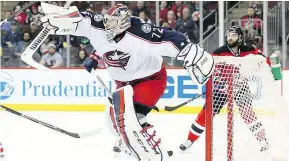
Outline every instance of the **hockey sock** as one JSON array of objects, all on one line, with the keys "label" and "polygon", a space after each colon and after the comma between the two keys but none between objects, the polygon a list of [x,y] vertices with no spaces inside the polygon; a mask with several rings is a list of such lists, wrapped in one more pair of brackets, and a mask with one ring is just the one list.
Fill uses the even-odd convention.
[{"label": "hockey sock", "polygon": [[257,140],[261,145],[262,147],[266,147],[268,146],[268,142],[267,142],[265,130],[261,122],[259,121],[260,122],[256,122],[251,125],[250,126],[249,128],[250,130],[253,134]]},{"label": "hockey sock", "polygon": [[244,106],[239,109],[241,114],[241,116],[246,124],[250,126],[249,127],[250,131],[251,131],[257,140],[263,147],[268,145],[268,142],[267,142],[265,130],[261,121],[258,121],[257,117],[255,112],[254,112],[252,107],[244,107]]},{"label": "hockey sock", "polygon": [[200,113],[198,114],[197,118],[193,124],[191,126],[191,130],[189,132],[188,136],[188,140],[192,141],[192,142],[197,140],[201,135],[204,132],[205,128],[205,109],[202,109]]}]

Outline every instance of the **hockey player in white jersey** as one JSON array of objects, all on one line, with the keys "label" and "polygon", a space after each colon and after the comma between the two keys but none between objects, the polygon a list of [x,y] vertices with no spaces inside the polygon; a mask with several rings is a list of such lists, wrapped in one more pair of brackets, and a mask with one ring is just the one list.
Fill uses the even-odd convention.
[{"label": "hockey player in white jersey", "polygon": [[84,36],[88,38],[94,48],[98,51],[99,55],[91,54],[84,62],[84,66],[88,72],[94,71],[97,66],[97,62],[101,57],[105,62],[110,78],[116,81],[117,88],[112,95],[111,106],[107,106],[108,118],[111,123],[107,125],[116,135],[120,137],[126,148],[137,160],[151,160],[160,161],[165,160],[168,156],[166,151],[161,145],[161,139],[158,139],[156,131],[153,126],[148,123],[145,116],[153,109],[157,109],[155,105],[165,91],[167,75],[164,66],[162,56],[173,57],[184,61],[184,67],[195,82],[199,84],[203,84],[207,82],[213,70],[213,66],[214,62],[212,56],[197,45],[190,42],[184,35],[169,28],[164,28],[152,26],[151,24],[141,23],[139,19],[130,16],[127,6],[119,4],[109,9],[106,15],[104,15],[87,12],[80,13],[74,5],[67,9],[60,7],[42,3],[42,7],[46,15],[42,20],[45,26],[50,25],[56,29],[54,34],[59,35],[65,35],[69,34],[79,36]]}]

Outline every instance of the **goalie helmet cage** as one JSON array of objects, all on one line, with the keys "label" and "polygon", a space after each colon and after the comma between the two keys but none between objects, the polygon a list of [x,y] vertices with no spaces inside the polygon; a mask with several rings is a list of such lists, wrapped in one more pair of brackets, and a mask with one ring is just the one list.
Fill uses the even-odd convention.
[{"label": "goalie helmet cage", "polygon": [[206,86],[206,161],[257,161],[262,160],[289,161],[289,109],[283,99],[279,88],[272,75],[270,67],[267,63],[267,59],[263,56],[253,55],[254,56],[240,57],[214,56],[215,64],[215,68],[211,77]]}]

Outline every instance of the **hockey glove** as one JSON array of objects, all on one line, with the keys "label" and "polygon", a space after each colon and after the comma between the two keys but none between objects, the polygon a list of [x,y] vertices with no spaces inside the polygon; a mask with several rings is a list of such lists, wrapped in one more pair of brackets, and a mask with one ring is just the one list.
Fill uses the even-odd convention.
[{"label": "hockey glove", "polygon": [[43,26],[45,27],[49,26],[53,28],[55,32],[50,34],[61,35],[66,35],[73,34],[76,30],[79,22],[83,19],[78,10],[76,6],[72,6],[68,8],[61,7],[45,3],[41,3],[41,5],[46,16],[42,17],[41,20],[43,22]]},{"label": "hockey glove", "polygon": [[197,44],[189,43],[179,54],[177,58],[179,60],[183,60],[184,62],[184,67],[188,72],[194,82],[199,84],[202,85],[206,83],[209,79],[214,69],[214,60],[212,56]]},{"label": "hockey glove", "polygon": [[85,68],[89,73],[94,70],[98,67],[98,61],[100,58],[99,56],[95,54],[92,54],[84,60],[83,64]]}]

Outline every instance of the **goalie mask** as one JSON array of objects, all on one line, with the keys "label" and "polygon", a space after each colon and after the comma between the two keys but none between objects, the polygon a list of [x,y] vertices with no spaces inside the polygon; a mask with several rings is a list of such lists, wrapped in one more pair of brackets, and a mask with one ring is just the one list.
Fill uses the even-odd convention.
[{"label": "goalie mask", "polygon": [[225,36],[226,42],[226,43],[230,48],[239,46],[243,45],[244,41],[243,32],[240,27],[235,26],[230,27],[227,31]]},{"label": "goalie mask", "polygon": [[131,26],[130,18],[130,14],[126,5],[118,4],[114,7],[111,7],[108,11],[104,16],[104,20],[103,21],[108,40],[111,41],[114,37],[123,32]]}]

